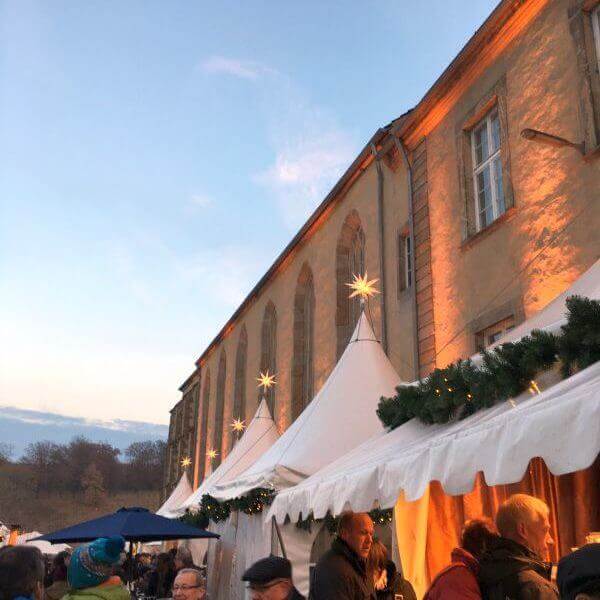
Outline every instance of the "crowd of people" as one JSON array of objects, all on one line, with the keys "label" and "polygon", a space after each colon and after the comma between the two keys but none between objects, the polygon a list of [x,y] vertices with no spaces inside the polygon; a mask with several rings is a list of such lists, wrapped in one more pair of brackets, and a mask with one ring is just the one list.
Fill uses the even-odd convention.
[{"label": "crowd of people", "polygon": [[[600,600],[600,544],[588,544],[566,556],[559,562],[555,582],[551,575],[552,564],[545,562],[552,541],[547,504],[531,496],[517,493],[500,506],[494,521],[478,518],[465,524],[458,547],[452,551],[449,564],[433,580],[423,600]],[[99,539],[76,548],[72,553],[60,552],[46,567],[39,549],[27,546],[13,546],[0,548],[0,600],[129,600],[134,597],[172,598],[176,600],[207,600],[205,573],[195,565],[188,549],[184,547],[154,556],[143,553],[123,561],[125,540],[119,536]],[[386,547],[374,538],[374,525],[368,514],[347,512],[341,516],[337,535],[326,553],[320,558],[311,575],[309,600],[416,600],[414,589],[390,558]],[[291,563],[285,558],[270,556],[256,562],[242,574],[250,600],[301,600],[305,597],[294,587]]]}]

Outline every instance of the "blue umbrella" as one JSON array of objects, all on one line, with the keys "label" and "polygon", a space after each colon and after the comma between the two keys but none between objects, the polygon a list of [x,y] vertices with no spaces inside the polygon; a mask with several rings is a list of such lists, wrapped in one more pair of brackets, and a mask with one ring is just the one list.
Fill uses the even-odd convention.
[{"label": "blue umbrella", "polygon": [[111,514],[40,536],[35,540],[44,540],[54,543],[85,542],[94,540],[98,538],[119,535],[131,542],[144,542],[166,540],[203,538],[218,538],[218,535],[209,531],[191,526],[178,520],[173,520],[163,517],[151,512],[147,509],[138,507],[122,508]]}]

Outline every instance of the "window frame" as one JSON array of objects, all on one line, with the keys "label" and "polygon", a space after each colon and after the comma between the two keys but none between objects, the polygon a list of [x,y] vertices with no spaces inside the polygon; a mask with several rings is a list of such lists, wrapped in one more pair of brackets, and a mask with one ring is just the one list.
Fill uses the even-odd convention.
[{"label": "window frame", "polygon": [[408,289],[412,286],[414,277],[413,278],[412,259],[412,244],[410,235],[406,235],[404,238],[404,249],[405,265],[404,269],[406,278],[405,281],[406,289]]},{"label": "window frame", "polygon": [[[495,163],[499,161],[501,173],[503,168],[502,157],[502,141],[500,117],[497,104],[495,105],[471,128],[470,134],[472,175],[474,192],[476,232],[480,232],[489,226],[506,212],[506,204],[504,184],[504,178],[502,178],[502,195],[501,202],[504,209],[500,210]],[[490,175],[490,185],[491,197],[492,219],[483,226],[481,220],[481,214],[483,210],[480,204],[480,198],[478,180],[478,175],[489,168]],[[498,148],[477,164],[475,135],[484,127],[488,150],[492,148],[493,135],[492,130],[492,122],[494,117],[498,120]]]},{"label": "window frame", "polygon": [[[502,337],[516,326],[517,322],[514,314],[511,314],[475,332],[475,345],[478,352],[488,349],[492,346]],[[481,346],[479,343],[481,341]]]},{"label": "window frame", "polygon": [[398,295],[399,297],[412,286],[414,280],[414,276],[412,268],[412,243],[409,233],[402,232],[397,235],[397,259]]},{"label": "window frame", "polygon": [[600,3],[592,9],[590,15],[592,24],[592,28],[595,45],[596,60],[598,72],[600,73]]}]

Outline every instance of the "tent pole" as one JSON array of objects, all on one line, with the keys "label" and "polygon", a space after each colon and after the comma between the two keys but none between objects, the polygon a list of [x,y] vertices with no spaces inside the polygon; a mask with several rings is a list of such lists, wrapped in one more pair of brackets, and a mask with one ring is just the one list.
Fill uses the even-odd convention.
[{"label": "tent pole", "polygon": [[280,531],[279,526],[274,516],[272,518],[272,523],[275,529],[277,536],[282,552],[284,558],[287,558],[287,554],[285,548],[285,547],[282,536]]}]

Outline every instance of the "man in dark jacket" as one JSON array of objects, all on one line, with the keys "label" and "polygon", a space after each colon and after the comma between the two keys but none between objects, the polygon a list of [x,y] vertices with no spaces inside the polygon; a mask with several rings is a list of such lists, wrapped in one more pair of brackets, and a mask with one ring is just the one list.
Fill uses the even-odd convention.
[{"label": "man in dark jacket", "polygon": [[542,500],[523,494],[515,494],[503,503],[497,512],[496,523],[501,537],[490,542],[489,548],[480,561],[479,580],[484,600],[558,600],[558,591],[550,580],[550,565],[542,560],[548,556],[548,546],[554,543],[550,535],[549,514],[548,506]]},{"label": "man in dark jacket", "polygon": [[341,515],[337,536],[332,543],[331,549],[320,559],[315,568],[311,583],[310,600],[371,600],[375,598],[375,594],[372,582],[368,580],[366,572],[366,560],[370,552],[373,541],[374,525],[368,514],[347,512]]}]

